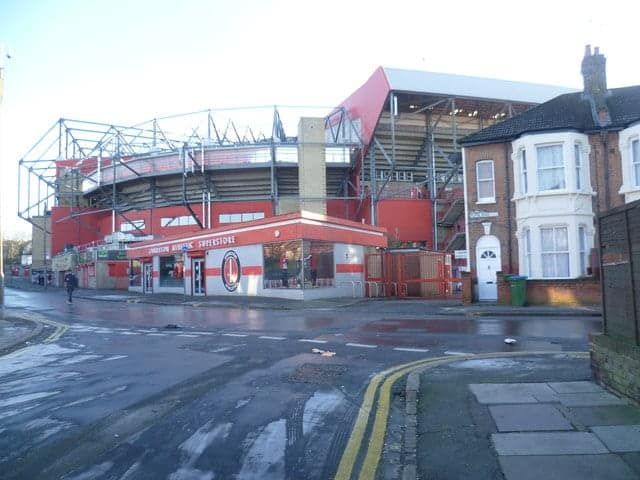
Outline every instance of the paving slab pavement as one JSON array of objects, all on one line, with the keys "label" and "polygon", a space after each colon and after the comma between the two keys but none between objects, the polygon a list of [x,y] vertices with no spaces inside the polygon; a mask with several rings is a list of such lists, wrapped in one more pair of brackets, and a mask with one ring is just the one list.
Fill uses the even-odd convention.
[{"label": "paving slab pavement", "polygon": [[[503,478],[507,480],[560,479],[564,480],[593,479],[640,480],[640,408],[591,381],[588,358],[567,360],[555,355],[516,359],[500,368],[482,361],[467,360],[458,364],[439,367],[421,374],[418,419],[418,478]],[[539,360],[539,369],[530,368],[532,358]],[[451,465],[442,459],[456,459],[456,465]]]},{"label": "paving slab pavement", "polygon": [[548,404],[536,404],[528,405],[495,405],[488,407],[491,415],[495,422],[499,432],[540,431],[563,430],[574,430],[572,425],[555,406]]},{"label": "paving slab pavement", "polygon": [[500,463],[506,480],[604,480],[633,480],[638,478],[637,474],[618,456],[610,454],[600,454],[601,455],[529,456],[510,456],[500,457]]}]

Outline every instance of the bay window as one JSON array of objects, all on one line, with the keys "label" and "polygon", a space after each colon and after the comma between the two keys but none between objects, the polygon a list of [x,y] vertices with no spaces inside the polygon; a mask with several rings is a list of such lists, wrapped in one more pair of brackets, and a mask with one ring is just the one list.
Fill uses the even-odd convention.
[{"label": "bay window", "polygon": [[574,149],[575,171],[576,181],[575,185],[577,191],[581,190],[582,186],[582,170],[581,159],[580,144],[574,144]]},{"label": "bay window", "polygon": [[524,246],[525,268],[525,275],[530,276],[532,275],[531,252],[531,237],[530,230],[528,227],[524,232]]},{"label": "bay window", "polygon": [[569,257],[568,232],[566,226],[556,226],[552,227],[540,227],[541,237],[542,271],[543,277],[548,278],[558,278],[569,277]]},{"label": "bay window", "polygon": [[522,194],[528,193],[528,177],[526,152],[525,148],[520,151],[521,175],[521,186]]},{"label": "bay window", "polygon": [[578,228],[579,254],[580,268],[580,274],[583,275],[587,274],[588,259],[587,246],[586,229],[584,225],[580,225]]},{"label": "bay window", "polygon": [[558,190],[566,188],[564,162],[563,158],[562,145],[548,145],[536,147],[537,157],[538,191]]}]

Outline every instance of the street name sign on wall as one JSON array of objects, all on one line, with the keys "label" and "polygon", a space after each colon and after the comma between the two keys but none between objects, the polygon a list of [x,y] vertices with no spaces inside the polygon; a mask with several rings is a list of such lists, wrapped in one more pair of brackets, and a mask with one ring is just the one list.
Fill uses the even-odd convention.
[{"label": "street name sign on wall", "polygon": [[469,219],[470,221],[474,221],[481,220],[489,218],[494,218],[499,216],[499,212],[490,212],[477,210],[473,210],[469,212]]}]

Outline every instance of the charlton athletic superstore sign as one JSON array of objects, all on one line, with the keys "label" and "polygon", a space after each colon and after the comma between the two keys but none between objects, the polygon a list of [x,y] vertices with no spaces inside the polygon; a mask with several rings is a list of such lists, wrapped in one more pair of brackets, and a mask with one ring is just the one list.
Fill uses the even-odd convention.
[{"label": "charlton athletic superstore sign", "polygon": [[188,241],[167,245],[151,247],[148,250],[148,254],[151,255],[181,253],[187,252],[196,249],[196,250],[228,246],[232,245],[236,243],[236,239],[235,235],[229,235],[225,236],[212,238],[196,241]]}]

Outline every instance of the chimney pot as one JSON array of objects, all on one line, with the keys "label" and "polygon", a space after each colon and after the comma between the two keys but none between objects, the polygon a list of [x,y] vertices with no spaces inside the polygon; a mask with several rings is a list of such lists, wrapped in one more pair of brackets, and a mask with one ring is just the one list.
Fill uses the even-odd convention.
[{"label": "chimney pot", "polygon": [[607,90],[606,73],[606,59],[604,55],[599,52],[599,47],[595,47],[593,55],[591,55],[591,46],[587,45],[585,49],[585,56],[582,61],[581,71],[584,81],[584,92],[595,97],[605,95]]}]

